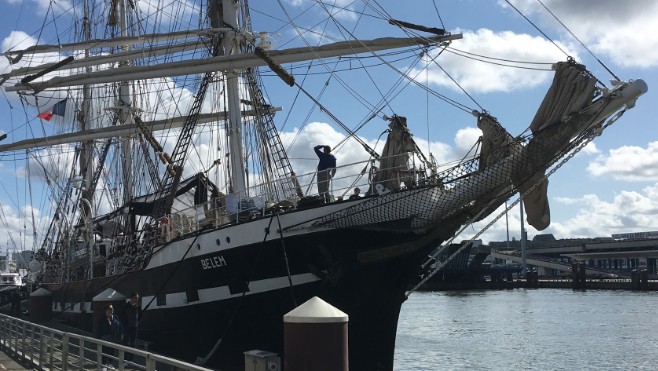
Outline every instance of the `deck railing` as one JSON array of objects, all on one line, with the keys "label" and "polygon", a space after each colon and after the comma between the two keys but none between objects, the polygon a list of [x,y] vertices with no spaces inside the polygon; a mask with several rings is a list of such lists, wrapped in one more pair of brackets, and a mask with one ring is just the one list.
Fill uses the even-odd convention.
[{"label": "deck railing", "polygon": [[[266,195],[268,189],[278,189],[275,181],[269,184],[262,184],[248,188],[247,192],[249,196],[229,201],[232,195],[226,195],[224,201],[220,202],[212,200],[205,203],[178,210],[166,216],[167,226],[160,225],[154,232],[160,243],[179,236],[194,232],[201,227],[211,224],[216,227],[241,221],[238,213],[230,209],[238,208],[243,210],[241,201],[249,199],[255,201],[253,212],[257,214],[264,214],[267,207],[274,203]],[[359,188],[361,192],[360,196],[364,197],[370,189],[369,169],[372,161],[361,161],[337,167],[336,174],[329,184],[329,193],[331,197],[331,202],[343,200],[347,200],[355,188]],[[406,188],[427,183],[427,169],[412,169],[406,164],[389,169],[390,178],[379,178],[379,182],[392,182]],[[317,182],[316,171],[312,173],[297,175],[297,180],[304,194],[308,196],[317,195]],[[284,200],[296,206],[299,201],[296,195],[290,195],[290,198]],[[228,206],[233,203],[233,207]]]},{"label": "deck railing", "polygon": [[91,370],[114,369],[122,371],[125,369],[151,371],[158,369],[170,369],[196,371],[208,371],[209,369],[153,353],[72,333],[57,330],[6,315],[0,313],[0,345],[7,353],[34,365],[37,370]]}]

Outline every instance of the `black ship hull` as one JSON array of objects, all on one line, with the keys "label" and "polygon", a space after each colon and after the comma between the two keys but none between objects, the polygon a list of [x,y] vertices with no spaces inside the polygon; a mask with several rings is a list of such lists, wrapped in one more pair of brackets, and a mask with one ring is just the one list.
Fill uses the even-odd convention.
[{"label": "black ship hull", "polygon": [[[91,310],[79,310],[85,306],[75,303],[88,303],[88,309],[95,295],[109,288],[127,296],[134,291],[140,293],[145,310],[140,327],[139,338],[151,342],[151,350],[191,362],[203,357],[207,359],[206,365],[223,370],[244,370],[244,351],[259,349],[283,354],[283,315],[316,295],[349,315],[349,332],[350,368],[357,370],[392,370],[398,316],[409,285],[419,274],[419,267],[431,249],[454,233],[459,223],[447,223],[422,235],[411,232],[388,232],[379,228],[344,228],[311,232],[285,238],[266,239],[258,222],[244,228],[263,234],[263,242],[226,248],[229,239],[217,237],[223,230],[208,231],[164,246],[161,251],[176,249],[183,251],[182,258],[158,265],[156,253],[145,269],[120,275],[62,284],[44,284],[52,292],[55,312],[70,319],[74,325],[90,331],[92,326]],[[213,251],[206,254],[193,254],[206,249]],[[210,241],[215,241],[213,248],[206,247]]]}]

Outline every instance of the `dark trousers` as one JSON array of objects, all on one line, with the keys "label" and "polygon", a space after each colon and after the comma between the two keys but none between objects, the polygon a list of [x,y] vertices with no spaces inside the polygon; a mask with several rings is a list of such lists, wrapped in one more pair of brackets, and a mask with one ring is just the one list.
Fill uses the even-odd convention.
[{"label": "dark trousers", "polygon": [[[134,348],[137,336],[138,331],[138,327],[128,327],[126,328],[125,339],[125,343],[124,345]],[[132,360],[133,358],[133,354],[131,353],[126,353],[126,360]]]},{"label": "dark trousers", "polygon": [[[113,348],[111,348],[103,346],[102,349],[103,356],[102,357],[102,363],[105,365],[109,364],[113,364],[113,357],[115,356],[115,352]],[[104,340],[110,342],[114,342],[111,335],[107,334],[109,335],[104,335],[99,339]]]},{"label": "dark trousers", "polygon": [[329,183],[331,179],[330,173],[330,169],[326,169],[317,172],[317,176],[318,182],[317,186],[319,195],[323,198],[324,202],[329,202],[330,200],[329,187]]}]

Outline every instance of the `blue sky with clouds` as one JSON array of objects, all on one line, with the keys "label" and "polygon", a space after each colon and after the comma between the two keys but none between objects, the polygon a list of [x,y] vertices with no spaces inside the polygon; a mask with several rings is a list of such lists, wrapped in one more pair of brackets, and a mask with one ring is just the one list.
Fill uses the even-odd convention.
[{"label": "blue sky with clouds", "polygon": [[[658,137],[653,109],[657,100],[654,91],[658,83],[658,34],[655,23],[658,18],[658,1],[638,0],[626,2],[610,0],[517,0],[513,1],[479,0],[442,1],[418,0],[413,2],[380,1],[378,5],[394,18],[428,26],[441,27],[464,36],[425,70],[414,71],[417,80],[471,107],[481,106],[493,115],[514,135],[521,134],[529,124],[552,78],[551,73],[479,62],[480,56],[509,60],[547,63],[563,60],[569,55],[585,65],[602,81],[607,83],[613,76],[589,53],[591,52],[621,80],[643,78],[649,86],[649,92],[614,125],[551,177],[548,185],[553,224],[542,233],[553,233],[557,238],[606,236],[617,233],[658,230]],[[254,31],[270,31],[274,49],[343,38],[352,31],[363,37],[403,36],[397,28],[374,22],[378,7],[364,5],[378,3],[345,0],[325,1],[326,5],[308,0],[281,0],[287,12],[282,11],[278,2],[251,1]],[[470,148],[479,135],[472,116],[447,104],[439,102],[421,92],[392,101],[385,111],[407,116],[420,148],[428,148],[439,161],[448,162],[459,158]],[[281,84],[275,76],[264,75],[268,96],[272,104],[285,109],[277,117],[283,141],[289,145],[290,156],[299,173],[312,170],[315,164],[310,148],[317,143],[339,144],[346,134],[320,111],[297,110],[286,116],[298,92]],[[20,239],[32,233],[26,219],[40,216],[48,201],[33,194],[44,188],[33,179],[32,198],[27,191],[29,187],[21,156],[0,158],[0,226],[14,236],[12,241],[0,240],[0,246],[21,245]],[[53,32],[38,33],[39,26],[65,20],[76,1],[18,0],[0,0],[0,42],[3,51],[18,44],[53,43],[59,38]],[[345,92],[339,81],[332,80],[322,101],[342,121],[353,127],[365,118],[367,112],[349,108],[354,98]],[[29,120],[11,94],[3,93],[0,97],[0,131],[9,133],[8,141],[16,140]],[[336,156],[343,162],[367,158],[367,154],[352,140],[337,149]],[[374,147],[386,124],[380,120],[369,124],[357,133]],[[504,240],[506,235],[505,217],[483,234],[484,240]],[[518,238],[520,222],[518,208],[509,213],[510,236]],[[137,5],[151,15],[157,1],[138,1]],[[340,29],[322,21],[329,12],[346,28]],[[318,94],[326,77],[314,83],[309,76],[308,90]],[[477,232],[477,226],[466,230],[462,238],[468,238]],[[356,89],[369,83],[365,80],[351,80]],[[0,62],[0,73],[11,67],[3,58]],[[194,2],[180,2],[189,10],[197,9]],[[373,66],[371,79],[384,79]],[[510,3],[525,15],[533,24],[517,13]],[[529,228],[529,238],[539,233]],[[166,19],[168,7],[159,16]],[[587,46],[587,51],[571,33]],[[534,27],[541,29],[550,41]],[[453,78],[463,90],[456,88]]]}]

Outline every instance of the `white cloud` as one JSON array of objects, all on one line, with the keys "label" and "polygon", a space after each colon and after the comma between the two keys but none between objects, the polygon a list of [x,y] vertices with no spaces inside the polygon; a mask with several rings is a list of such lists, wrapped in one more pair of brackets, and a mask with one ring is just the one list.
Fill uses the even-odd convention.
[{"label": "white cloud", "polygon": [[632,231],[638,231],[655,230],[655,222],[658,211],[658,183],[644,188],[641,192],[625,191],[619,192],[610,202],[600,199],[596,194],[589,194],[577,199],[573,198],[559,198],[554,201],[570,205],[581,205],[575,217],[561,222],[555,222],[547,229],[560,238],[572,237],[576,238],[608,236],[615,233],[622,233]]},{"label": "white cloud", "polygon": [[[614,0],[545,0],[544,3],[585,45],[596,53],[601,53],[618,65],[622,66],[649,67],[658,65],[658,25],[655,21],[658,17],[658,2],[651,0],[620,1]],[[573,40],[564,28],[556,22],[550,14],[537,2],[533,0],[512,0],[514,5],[526,14],[534,13],[539,16],[543,24],[559,30],[565,39]],[[504,2],[499,1],[503,6],[507,6]]]},{"label": "white cloud", "polygon": [[63,184],[69,177],[74,161],[75,148],[72,145],[64,144],[34,151],[29,158],[26,166],[21,167],[17,169],[16,176],[20,178],[29,178],[30,181],[49,182],[53,182],[53,184]]},{"label": "white cloud", "polygon": [[[462,86],[467,92],[508,92],[521,90],[537,86],[549,80],[554,75],[549,71],[551,63],[567,59],[565,55],[561,52],[551,43],[541,37],[535,37],[525,34],[517,34],[510,31],[496,32],[486,29],[482,29],[475,31],[464,31],[462,40],[455,41],[452,45],[460,55],[449,52],[445,52],[436,59],[446,72]],[[492,63],[487,63],[464,56],[461,52],[473,53],[490,57],[518,61],[546,63],[540,67],[547,69],[547,73],[539,73],[535,70],[525,69],[526,65],[518,64],[512,67],[503,66]],[[436,84],[453,89],[457,89],[451,79],[432,62],[429,66],[429,80]],[[560,43],[560,47],[571,55],[576,54],[565,45]]]},{"label": "white cloud", "polygon": [[[317,145],[327,145],[334,147],[344,139],[345,134],[339,132],[326,123],[312,122],[304,127],[301,131],[296,128],[291,132],[284,132],[280,133],[283,145],[288,149],[288,153],[292,166],[299,178],[304,192],[314,194],[315,189],[313,184],[309,189],[307,184],[310,184],[317,167],[318,160],[312,148]],[[364,162],[370,157],[360,144],[355,139],[350,139],[340,146],[333,148],[332,153],[336,156],[338,167],[355,164],[346,168],[340,168],[337,172],[333,184],[335,188],[347,190],[351,185],[355,175],[360,172]],[[368,144],[374,146],[373,142]]]},{"label": "white cloud", "polygon": [[[655,221],[658,216],[658,184],[643,188],[641,192],[627,191],[622,191],[615,195],[613,199],[609,201],[602,199],[596,194],[586,194],[579,198],[557,197],[550,199],[551,207],[557,209],[562,205],[566,205],[577,208],[576,215],[568,219],[558,221],[554,220],[548,228],[542,231],[537,231],[525,222],[525,226],[530,240],[539,234],[553,234],[557,239],[574,238],[608,237],[612,234],[656,230]],[[517,205],[508,212],[507,219],[503,213],[506,206],[502,205],[493,213],[484,220],[466,229],[455,241],[459,241],[473,238],[482,228],[496,217],[501,216],[492,226],[479,237],[486,243],[493,241],[505,241],[509,230],[510,239],[514,238],[518,240],[520,236],[520,212]],[[511,199],[509,204],[515,200]]]},{"label": "white cloud", "polygon": [[327,14],[339,19],[346,20],[356,20],[357,16],[354,10],[355,0],[334,0],[329,3],[324,3],[311,0],[286,0],[292,7],[302,7],[306,6],[313,7],[319,7],[315,10],[313,10],[314,13],[321,12],[323,17]]},{"label": "white cloud", "polygon": [[598,154],[601,152],[600,151],[594,142],[590,142],[579,152],[583,154],[592,155]]},{"label": "white cloud", "polygon": [[610,150],[607,155],[598,156],[594,161],[589,164],[586,171],[595,176],[610,176],[615,179],[619,180],[634,181],[653,181],[658,180],[658,142],[650,142],[646,148],[642,148],[637,146],[625,146]]},{"label": "white cloud", "polygon": [[[9,65],[7,58],[2,58],[0,62],[0,71],[6,73],[13,69],[35,66],[47,63],[60,62],[64,57],[58,53],[52,52],[46,53],[23,55],[17,63]],[[12,31],[9,36],[2,40],[2,51],[13,50],[22,50],[38,44],[38,40],[24,32],[20,31]],[[59,93],[55,93],[48,97],[48,93],[38,95],[38,103],[35,95],[23,95],[25,102],[31,105],[40,106],[39,111],[45,108],[48,108],[58,101],[65,97]],[[33,81],[44,81],[55,76],[67,75],[69,70],[59,70],[47,74]],[[17,83],[23,76],[18,76],[10,78],[2,86],[9,86]],[[6,92],[6,96],[13,100],[17,100],[19,95],[15,92]],[[12,57],[17,57],[13,54]]]},{"label": "white cloud", "polygon": [[33,248],[33,243],[32,226],[30,225],[32,220],[32,215],[34,215],[34,219],[38,224],[42,219],[38,209],[32,209],[28,204],[19,211],[4,203],[0,207],[3,211],[0,215],[0,224],[5,232],[0,237],[0,246],[6,247],[10,251],[20,251],[24,245],[27,248]]},{"label": "white cloud", "polygon": [[[281,140],[286,148],[293,168],[299,177],[304,191],[306,192],[305,184],[310,183],[316,168],[318,160],[313,150],[314,145],[326,145],[335,146],[345,138],[345,134],[338,131],[327,123],[314,122],[305,126],[301,131],[297,128],[290,131],[280,133]],[[429,158],[428,148],[436,160],[439,166],[448,164],[462,157],[471,148],[481,133],[479,129],[469,128],[458,131],[453,143],[432,142],[428,143],[425,139],[415,138],[417,144]],[[336,173],[336,188],[346,189],[350,187],[355,175],[361,172],[370,156],[361,145],[355,139],[350,139],[336,148],[331,152],[336,156],[338,167],[353,164],[347,168],[342,168]],[[360,138],[379,153],[382,149],[386,138],[380,141],[362,138]],[[358,183],[367,182],[367,173]],[[315,190],[312,185],[309,192],[313,193]]]},{"label": "white cloud", "polygon": [[459,129],[455,135],[456,153],[460,158],[470,152],[471,155],[473,155],[473,147],[479,139],[483,132],[479,129],[474,127],[469,127],[467,128]]},{"label": "white cloud", "polygon": [[12,31],[7,37],[3,39],[1,47],[2,47],[2,51],[6,51],[10,49],[20,50],[35,45],[37,42],[37,40],[26,33],[21,31]]},{"label": "white cloud", "polygon": [[27,9],[34,9],[38,15],[45,15],[52,6],[52,13],[59,14],[69,12],[72,8],[72,2],[69,0],[60,0],[56,1],[48,0],[4,0],[8,3],[12,5],[21,5]]}]

